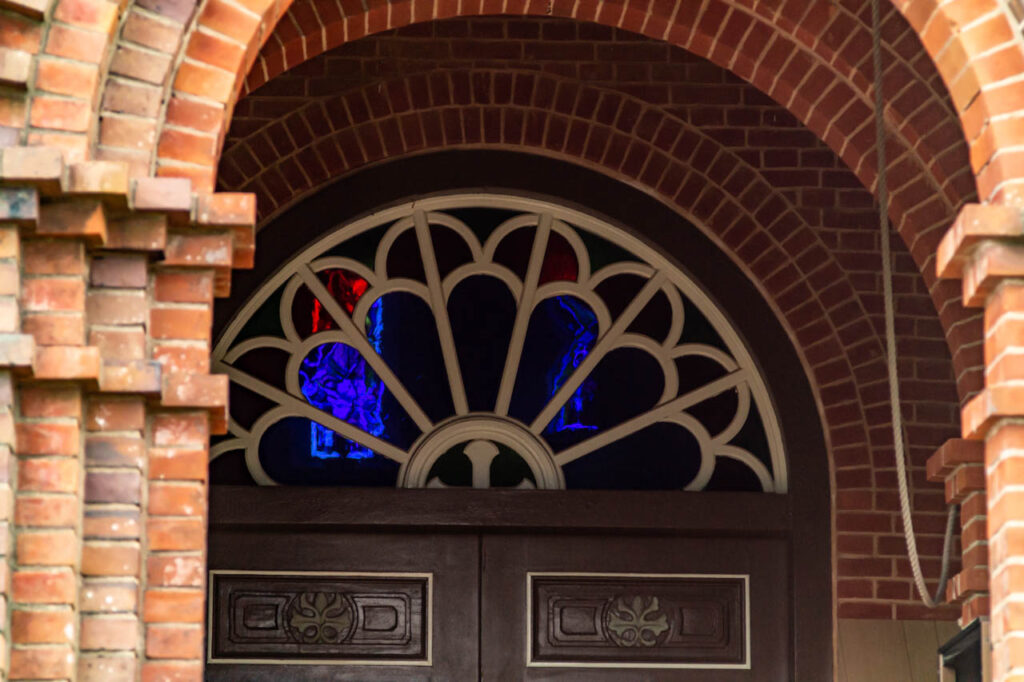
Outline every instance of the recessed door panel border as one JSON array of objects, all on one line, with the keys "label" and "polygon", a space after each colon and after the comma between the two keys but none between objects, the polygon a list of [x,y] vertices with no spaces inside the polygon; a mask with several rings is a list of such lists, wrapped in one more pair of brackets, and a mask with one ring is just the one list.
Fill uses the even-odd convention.
[{"label": "recessed door panel border", "polygon": [[[433,614],[433,572],[357,572],[228,570],[209,570],[208,600],[207,664],[374,666],[432,666]],[[370,618],[388,618],[394,610],[393,629],[401,627],[405,634],[400,638],[374,637]],[[246,651],[275,646],[279,649],[279,656],[245,656]],[[253,632],[251,643],[228,641],[241,628]],[[260,622],[248,627],[236,617],[246,617],[239,609],[252,611]],[[223,656],[217,655],[218,648],[232,650]],[[254,592],[245,592],[246,582],[251,582]],[[383,652],[377,656],[371,654],[375,645]],[[347,648],[353,656],[341,656]],[[266,641],[260,643],[260,629]],[[373,608],[381,613],[371,615]],[[225,608],[224,599],[231,599]]]},{"label": "recessed door panel border", "polygon": [[[526,583],[526,655],[528,667],[699,669],[750,669],[750,580],[747,574],[558,572],[528,572]],[[675,604],[680,614],[672,614],[666,606],[672,602],[659,602],[659,596],[626,593],[659,591],[663,600],[666,592],[684,593],[698,587],[726,588],[714,599],[704,596],[707,605],[720,611],[722,619],[718,640],[728,640],[738,633],[728,631],[739,626],[739,640],[716,644],[729,644],[734,657],[738,645],[741,662],[656,661],[618,661],[607,659],[575,660],[570,656],[555,661],[550,655],[538,657],[534,637],[538,621],[547,623],[547,635],[553,640],[556,614],[551,607],[536,603],[536,588],[548,578],[552,584],[572,590],[586,585],[598,588],[598,594],[591,597],[592,605],[577,597],[578,604],[567,607],[594,610],[593,632],[588,642],[574,642],[577,646],[595,650],[595,644],[632,651],[671,645],[670,638],[679,636],[684,628],[684,606]],[[677,642],[678,653],[685,656],[685,646]],[[712,642],[703,642],[706,650]]]}]

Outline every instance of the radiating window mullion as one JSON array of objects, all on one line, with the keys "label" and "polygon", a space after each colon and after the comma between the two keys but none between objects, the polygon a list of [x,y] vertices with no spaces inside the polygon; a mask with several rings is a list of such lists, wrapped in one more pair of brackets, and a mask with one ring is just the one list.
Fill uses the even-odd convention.
[{"label": "radiating window mullion", "polygon": [[517,311],[495,407],[495,413],[502,416],[507,415],[519,367],[520,359],[531,315],[533,311],[536,292],[546,252],[552,217],[548,214],[541,214],[536,231],[521,296],[518,302]]},{"label": "radiating window mullion", "polygon": [[[741,337],[698,284],[651,247],[597,217],[546,201],[477,192],[461,196],[429,197],[343,225],[303,251],[267,280],[215,348],[216,367],[236,384],[240,418],[259,417],[260,428],[235,433],[232,448],[243,443],[248,470],[260,484],[430,485],[433,462],[456,462],[471,442],[486,441],[502,448],[487,485],[516,487],[521,465],[531,470],[523,480],[544,488],[716,489],[786,491],[786,468],[778,425],[770,395]],[[413,293],[415,315],[399,305],[386,321],[389,344],[375,343],[369,310],[387,293]],[[238,330],[277,295],[281,325],[275,336],[250,337],[262,328]],[[386,436],[339,407],[356,403],[386,410],[390,430]],[[498,310],[495,291],[470,281],[471,295],[448,299],[473,276],[495,277],[512,291]],[[369,283],[353,295],[324,278],[330,268],[351,270]],[[329,344],[346,346],[323,362],[310,354],[329,340],[316,334],[317,318],[335,330]],[[589,318],[541,309],[550,298],[584,311]],[[265,346],[290,353],[284,360],[246,354]],[[331,434],[342,447],[320,451],[315,433]],[[298,370],[312,356],[322,372],[314,379]],[[424,332],[436,327],[429,354],[423,349]],[[285,362],[285,379],[263,373]],[[304,380],[318,391],[315,400],[296,384]],[[314,334],[305,328],[309,307],[313,305]],[[466,485],[459,476],[443,479],[448,485]],[[587,324],[585,342],[574,329]],[[315,432],[305,461],[309,428]]]},{"label": "radiating window mullion", "polygon": [[747,371],[738,370],[703,386],[688,392],[616,426],[605,430],[588,439],[555,454],[555,460],[560,465],[564,465],[619,439],[626,437],[669,416],[722,393],[747,379]]},{"label": "radiating window mullion", "polygon": [[436,325],[449,382],[452,399],[456,414],[463,415],[468,413],[469,409],[454,342],[451,326],[443,293],[440,274],[431,236],[427,215],[422,211],[417,211],[414,216],[416,236],[418,240]]}]

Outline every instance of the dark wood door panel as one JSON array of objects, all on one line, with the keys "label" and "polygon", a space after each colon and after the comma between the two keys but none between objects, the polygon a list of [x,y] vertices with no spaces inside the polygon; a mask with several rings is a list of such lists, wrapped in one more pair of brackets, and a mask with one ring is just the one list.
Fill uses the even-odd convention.
[{"label": "dark wood door panel", "polygon": [[474,680],[478,678],[479,542],[475,535],[328,533],[216,528],[210,540],[210,639],[206,677],[210,682],[299,682],[388,680],[393,682],[456,680]]},{"label": "dark wood door panel", "polygon": [[732,666],[749,665],[747,634],[748,576],[744,575],[574,573],[528,573],[527,580],[528,661],[565,665],[582,660],[593,664],[626,662],[653,666],[674,664]]},{"label": "dark wood door panel", "polygon": [[383,573],[210,571],[210,619],[213,626],[209,646],[209,658],[219,661],[240,660],[269,663],[282,660],[335,661],[349,663],[359,660],[388,663],[403,661],[424,665],[430,662],[430,619],[433,576],[428,573]]},{"label": "dark wood door panel", "polygon": [[685,680],[689,682],[789,682],[791,678],[790,596],[786,541],[779,539],[703,539],[529,535],[486,535],[483,540],[482,609],[482,679],[488,682],[530,680],[597,682]]},{"label": "dark wood door panel", "polygon": [[[813,682],[830,678],[831,638],[827,564],[819,562],[817,540],[790,545],[792,516],[784,496],[719,493],[686,494],[521,491],[348,491],[287,488],[220,490],[210,507],[210,569],[300,574],[299,585],[275,585],[281,576],[266,577],[263,591],[245,588],[235,610],[244,634],[283,641],[294,614],[303,594],[315,620],[318,603],[344,632],[325,636],[343,657],[372,638],[369,654],[383,643],[406,648],[405,655],[418,657],[414,628],[400,638],[399,595],[410,596],[405,614],[415,619],[416,577],[392,575],[381,582],[381,573],[431,575],[430,613],[432,665],[330,665],[310,661],[295,665],[210,663],[206,679],[218,682],[406,681],[539,680],[594,682],[684,680],[688,682]],[[565,644],[589,639],[590,657],[614,663],[619,645],[635,635],[658,643],[645,662],[652,665],[704,647],[706,661],[749,655],[752,669],[703,669],[527,667],[527,572],[642,574],[573,581],[550,575],[535,584],[557,598],[548,619],[537,626],[550,634],[547,653],[538,645],[539,663],[566,663]],[[738,599],[751,606],[751,646],[744,650],[734,636]],[[291,640],[285,646],[316,653],[324,649]],[[391,611],[365,599],[384,592]],[[736,575],[749,575],[745,590],[737,594]],[[701,584],[689,575],[726,575]],[[799,594],[792,594],[792,584],[810,585]],[[789,564],[793,556],[811,559]]]}]

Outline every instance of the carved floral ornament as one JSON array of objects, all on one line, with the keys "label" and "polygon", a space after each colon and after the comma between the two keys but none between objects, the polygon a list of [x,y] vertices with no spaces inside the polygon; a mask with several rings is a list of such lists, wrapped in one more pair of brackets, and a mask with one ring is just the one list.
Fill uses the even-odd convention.
[{"label": "carved floral ornament", "polygon": [[238,456],[258,484],[299,483],[420,487],[606,487],[722,489],[741,479],[748,489],[785,493],[787,476],[778,424],[768,393],[743,342],[705,292],[656,251],[623,230],[579,212],[550,203],[507,196],[474,194],[433,198],[383,211],[335,230],[295,256],[262,285],[228,325],[214,351],[216,369],[229,375],[233,388],[229,438],[214,445],[210,457]]},{"label": "carved floral ornament", "polygon": [[618,647],[655,647],[663,641],[662,635],[670,629],[667,613],[660,608],[658,596],[643,597],[639,596],[619,596],[610,601],[605,611],[604,623],[607,637]]},{"label": "carved floral ornament", "polygon": [[339,644],[350,635],[354,621],[354,609],[349,598],[344,593],[312,592],[303,592],[295,596],[287,607],[287,620],[289,634],[297,641],[308,644]]}]

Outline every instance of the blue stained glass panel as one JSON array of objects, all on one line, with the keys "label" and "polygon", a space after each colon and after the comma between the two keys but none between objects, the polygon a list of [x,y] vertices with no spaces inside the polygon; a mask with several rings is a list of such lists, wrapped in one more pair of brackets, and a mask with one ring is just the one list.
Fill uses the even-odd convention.
[{"label": "blue stained glass panel", "polygon": [[[418,430],[360,353],[350,346],[340,343],[327,343],[313,349],[302,362],[299,373],[301,391],[310,404],[372,435],[406,448],[418,435]],[[452,413],[451,402],[433,316],[425,302],[412,294],[397,292],[378,299],[370,308],[364,320],[368,343],[385,361],[408,390],[436,421]],[[375,456],[370,450],[315,422],[310,423],[309,456],[320,459],[363,459]],[[320,274],[327,288],[350,315],[368,286],[365,280],[345,270],[328,270]],[[309,319],[310,333],[336,328],[336,322],[329,317],[319,301],[310,298],[302,315]],[[404,329],[421,328],[422,334],[410,335]]]},{"label": "blue stained glass panel", "polygon": [[[315,349],[304,360],[299,371],[301,391],[311,404],[376,436],[383,436],[383,422],[380,406],[384,385],[369,369],[355,350],[342,344],[326,344]],[[310,456],[321,459],[335,459],[343,456],[352,459],[364,459],[374,455],[364,446],[343,438],[316,422],[310,422]],[[335,328],[338,322],[330,317],[322,303],[303,286],[297,294],[294,312],[296,328],[302,336]],[[366,280],[345,269],[329,269],[320,273],[319,277],[336,301],[350,314],[368,286]],[[378,349],[382,316],[378,309],[367,316],[368,339],[373,348]],[[339,376],[338,367],[348,376]]]},{"label": "blue stained glass panel", "polygon": [[611,351],[602,359],[560,412],[547,426],[542,434],[556,453],[565,448],[585,440],[598,432],[615,426],[654,407],[659,403],[664,387],[664,376],[658,361],[645,351],[627,347]]},{"label": "blue stained glass panel", "polygon": [[[523,347],[519,370],[509,412],[511,416],[529,424],[579,365],[596,342],[598,327],[595,315],[588,305],[579,299],[569,296],[557,296],[543,301],[537,305],[531,317]],[[590,431],[598,425],[580,420],[578,414],[583,405],[592,398],[593,384],[588,377],[573,397],[555,418],[556,428],[565,431],[579,430]]]},{"label": "blue stained glass panel", "polygon": [[684,488],[698,474],[700,462],[699,444],[694,436],[684,427],[670,423],[656,423],[632,435],[609,444],[562,467],[568,489],[668,490]]},{"label": "blue stained glass panel", "polygon": [[[324,428],[308,419],[299,417],[286,417],[268,427],[260,441],[258,454],[260,462],[267,474],[280,484],[289,485],[387,486],[395,486],[400,465],[393,460],[366,449],[360,458],[313,456],[310,435],[313,425]],[[348,442],[339,435],[334,433],[336,442]]]},{"label": "blue stained glass panel", "polygon": [[[299,371],[301,391],[310,404],[376,437],[383,437],[385,433],[384,416],[382,409],[383,384],[356,350],[342,343],[328,343],[315,348],[303,361]],[[329,459],[343,456],[355,459],[371,457],[372,453],[366,447],[344,439],[325,427],[314,422],[311,427],[310,454],[314,458]]]},{"label": "blue stained glass panel", "polygon": [[[326,343],[313,349],[301,363],[299,373],[300,390],[310,404],[366,432],[406,449],[420,433],[416,426],[359,353],[349,346],[339,343]],[[330,459],[341,458],[358,459],[370,457],[372,453],[364,447],[346,439],[315,422],[310,422],[307,455],[317,459]]]},{"label": "blue stained glass panel", "polygon": [[[567,329],[572,334],[572,340],[554,371],[549,376],[550,391],[551,397],[564,384],[580,365],[597,340],[597,321],[591,310],[579,304],[577,300],[569,297],[559,297],[553,300],[558,304]],[[594,389],[594,380],[588,376],[573,394],[546,429],[547,433],[558,433],[566,431],[594,431],[598,429],[597,424],[591,423],[583,418],[583,411],[592,398]]]}]

